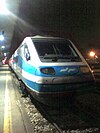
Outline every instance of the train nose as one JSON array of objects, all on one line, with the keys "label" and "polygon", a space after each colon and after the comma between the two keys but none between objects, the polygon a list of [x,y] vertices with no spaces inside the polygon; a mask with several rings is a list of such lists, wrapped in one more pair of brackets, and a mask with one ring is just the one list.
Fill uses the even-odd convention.
[{"label": "train nose", "polygon": [[60,77],[61,78],[57,77],[59,78],[56,77],[52,79],[52,84],[58,84],[66,82],[65,81],[65,79]]}]

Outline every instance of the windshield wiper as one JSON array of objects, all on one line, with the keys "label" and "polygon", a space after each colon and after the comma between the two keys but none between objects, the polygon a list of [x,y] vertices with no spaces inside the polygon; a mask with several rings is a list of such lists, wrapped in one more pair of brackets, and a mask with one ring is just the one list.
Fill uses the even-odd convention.
[{"label": "windshield wiper", "polygon": [[61,59],[66,59],[68,61],[80,61],[82,60],[78,57],[76,57],[65,55],[59,55],[58,58]]},{"label": "windshield wiper", "polygon": [[40,56],[40,58],[47,59],[51,59],[51,60],[56,62],[57,61],[61,59],[64,59],[65,61],[65,58],[67,62],[72,62],[77,61],[77,62],[81,60],[79,57],[74,57],[66,55],[62,55],[48,54],[43,55],[45,56]]}]

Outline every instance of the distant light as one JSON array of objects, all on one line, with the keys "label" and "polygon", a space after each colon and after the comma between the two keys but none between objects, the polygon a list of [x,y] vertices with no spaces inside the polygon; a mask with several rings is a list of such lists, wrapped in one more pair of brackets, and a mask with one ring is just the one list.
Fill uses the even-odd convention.
[{"label": "distant light", "polygon": [[96,54],[95,58],[98,59],[98,56]]},{"label": "distant light", "polygon": [[5,0],[0,0],[0,14],[3,15],[8,15],[10,13],[6,6],[6,4]]},{"label": "distant light", "polygon": [[95,55],[95,52],[92,51],[88,54],[92,57],[96,56]]},{"label": "distant light", "polygon": [[3,41],[4,40],[4,36],[2,35],[0,35],[0,41]]},{"label": "distant light", "polygon": [[2,49],[6,48],[4,47],[6,46],[1,46]]},{"label": "distant light", "polygon": [[6,54],[8,53],[4,53],[4,56],[8,55]]}]

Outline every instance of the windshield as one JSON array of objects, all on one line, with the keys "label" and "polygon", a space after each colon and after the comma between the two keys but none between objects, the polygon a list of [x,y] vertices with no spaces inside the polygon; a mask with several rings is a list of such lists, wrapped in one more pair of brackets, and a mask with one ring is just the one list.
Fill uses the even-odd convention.
[{"label": "windshield", "polygon": [[40,59],[42,62],[73,62],[71,61],[79,62],[80,60],[79,55],[78,55],[73,47],[69,41],[40,41],[42,42],[38,41],[36,42],[35,40],[34,44]]}]

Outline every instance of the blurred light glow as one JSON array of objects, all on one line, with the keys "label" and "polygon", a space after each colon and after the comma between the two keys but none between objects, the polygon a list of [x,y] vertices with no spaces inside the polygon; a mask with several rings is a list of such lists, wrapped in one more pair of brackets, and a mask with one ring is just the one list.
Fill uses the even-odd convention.
[{"label": "blurred light glow", "polygon": [[4,56],[8,55],[6,54],[8,53],[4,53]]},{"label": "blurred light glow", "polygon": [[95,56],[95,52],[93,51],[92,51],[89,53],[90,57],[94,57]]},{"label": "blurred light glow", "polygon": [[10,13],[6,6],[6,1],[4,0],[0,0],[0,14],[4,15],[8,15]]},{"label": "blurred light glow", "polygon": [[1,46],[2,49],[6,48],[4,47],[6,46]]},{"label": "blurred light glow", "polygon": [[98,59],[98,56],[96,54],[95,58]]},{"label": "blurred light glow", "polygon": [[0,35],[0,41],[3,41],[4,40],[4,36],[2,35]]}]

